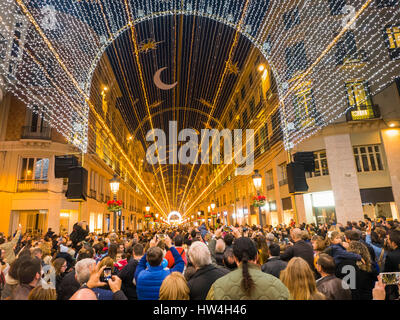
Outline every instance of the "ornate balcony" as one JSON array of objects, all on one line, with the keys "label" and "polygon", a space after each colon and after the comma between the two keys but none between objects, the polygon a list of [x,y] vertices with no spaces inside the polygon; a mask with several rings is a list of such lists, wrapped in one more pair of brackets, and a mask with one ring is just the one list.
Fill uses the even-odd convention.
[{"label": "ornate balcony", "polygon": [[346,121],[357,121],[375,119],[380,118],[381,114],[378,105],[373,105],[369,106],[366,105],[362,106],[349,108],[347,112],[346,113]]},{"label": "ornate balcony", "polygon": [[17,192],[47,192],[48,190],[48,180],[18,180],[17,183]]},{"label": "ornate balcony", "polygon": [[51,140],[51,128],[46,126],[39,127],[25,126],[23,127],[22,128],[21,139],[29,139],[36,140],[34,139],[41,140]]}]

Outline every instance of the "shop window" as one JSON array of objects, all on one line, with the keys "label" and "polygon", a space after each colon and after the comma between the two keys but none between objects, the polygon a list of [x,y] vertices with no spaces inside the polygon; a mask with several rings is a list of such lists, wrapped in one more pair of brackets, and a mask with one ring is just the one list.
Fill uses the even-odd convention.
[{"label": "shop window", "polygon": [[400,24],[396,24],[398,25],[390,25],[385,27],[384,32],[384,36],[387,48],[388,48],[389,54],[391,59],[399,59],[400,57]]},{"label": "shop window", "polygon": [[384,170],[380,147],[379,145],[369,145],[367,146],[362,146],[354,147],[353,150],[356,164],[357,172],[365,172],[382,171]]}]

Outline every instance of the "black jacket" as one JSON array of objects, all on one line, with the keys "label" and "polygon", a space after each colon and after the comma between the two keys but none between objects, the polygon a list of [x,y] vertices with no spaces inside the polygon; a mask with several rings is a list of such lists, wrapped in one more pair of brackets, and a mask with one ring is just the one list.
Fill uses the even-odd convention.
[{"label": "black jacket", "polygon": [[[397,250],[390,251],[388,252],[386,257],[385,262],[384,272],[400,272],[400,248],[395,249]],[[386,300],[391,300],[398,299],[399,295],[399,287],[396,285],[387,285],[385,289],[386,291]]]},{"label": "black jacket", "polygon": [[326,299],[329,300],[351,300],[352,298],[352,294],[350,289],[344,289],[342,285],[342,280],[338,278],[334,275],[331,275],[324,277],[317,280],[317,290],[325,295]]},{"label": "black jacket", "polygon": [[286,268],[287,264],[287,262],[280,259],[280,257],[272,257],[268,259],[266,263],[262,265],[261,270],[266,273],[274,276],[279,279],[280,275],[280,272]]},{"label": "black jacket", "polygon": [[137,300],[136,286],[133,282],[136,270],[137,264],[138,266],[138,261],[134,259],[131,259],[127,265],[118,273],[118,277],[122,280],[122,285],[121,289],[129,300]]},{"label": "black jacket", "polygon": [[75,260],[69,253],[65,252],[60,252],[56,254],[56,259],[59,258],[64,258],[66,260],[67,264],[67,269],[65,270],[70,270],[74,265],[75,264]]},{"label": "black jacket", "polygon": [[210,264],[196,271],[190,278],[188,282],[188,286],[190,290],[190,300],[205,300],[210,289],[213,283],[218,279],[229,273],[229,270],[221,267],[214,264]]},{"label": "black jacket", "polygon": [[89,233],[88,226],[87,226],[85,231],[78,223],[75,223],[73,227],[73,230],[70,235],[70,239],[72,242],[75,250],[79,251],[80,247],[79,245],[78,247],[78,243],[83,241],[87,237]]},{"label": "black jacket", "polygon": [[[351,285],[349,281],[352,275],[349,266],[354,267],[355,273],[355,281],[354,286],[351,290],[352,296],[352,300],[373,300],[372,291],[374,287],[377,280],[378,274],[376,270],[369,272],[362,270],[358,267],[355,260],[345,260],[336,266],[336,276],[341,279],[345,277],[346,282]],[[347,268],[343,267],[347,266]]]},{"label": "black jacket", "polygon": [[73,270],[65,275],[61,281],[58,289],[59,295],[57,296],[57,300],[69,300],[76,291],[80,289],[80,285],[78,282],[75,278],[75,270]]},{"label": "black jacket", "polygon": [[294,243],[294,245],[287,248],[283,254],[281,254],[281,260],[288,261],[292,258],[295,257],[300,257],[304,259],[310,266],[313,271],[314,271],[314,253],[313,248],[311,244],[304,241],[305,240],[300,240]]}]

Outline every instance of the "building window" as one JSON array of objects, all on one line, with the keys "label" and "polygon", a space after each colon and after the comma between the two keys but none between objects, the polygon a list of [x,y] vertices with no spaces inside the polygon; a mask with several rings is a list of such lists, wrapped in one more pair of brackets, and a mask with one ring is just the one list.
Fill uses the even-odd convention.
[{"label": "building window", "polygon": [[255,110],[255,99],[256,98],[252,97],[249,103],[250,109],[250,115],[253,116],[254,116]]},{"label": "building window", "polygon": [[246,108],[243,112],[242,116],[243,120],[243,123],[244,125],[247,124],[248,118],[247,110]]},{"label": "building window", "polygon": [[378,8],[388,7],[392,7],[397,5],[399,2],[399,0],[376,0],[376,4]]},{"label": "building window", "polygon": [[324,150],[322,151],[318,151],[314,152],[315,171],[311,173],[310,172],[306,172],[306,176],[307,178],[323,176],[329,175],[329,171],[328,167],[326,151]]},{"label": "building window", "polygon": [[5,37],[0,33],[0,60],[5,60],[7,55],[8,42],[7,41]]},{"label": "building window", "polygon": [[364,81],[355,81],[353,82],[347,82],[346,86],[348,101],[350,116],[348,120],[359,120],[370,119],[375,118],[374,110],[369,90],[368,83]]},{"label": "building window", "polygon": [[292,46],[285,49],[285,53],[287,69],[287,74],[290,79],[296,72],[300,72],[304,70],[308,67],[308,63],[304,42],[300,42]]},{"label": "building window", "polygon": [[389,53],[390,57],[392,60],[399,59],[400,57],[400,24],[396,24],[398,25],[389,25],[385,27],[384,32],[384,36],[385,40]]},{"label": "building window", "polygon": [[337,65],[341,65],[345,63],[346,62],[352,62],[353,60],[357,60],[357,49],[354,32],[350,31],[346,31],[345,33],[338,42],[336,46],[336,52],[335,50],[336,58],[336,63]]},{"label": "building window", "polygon": [[273,172],[272,168],[271,170],[267,171],[266,174],[266,186],[267,190],[271,190],[274,189]]},{"label": "building window", "polygon": [[246,90],[244,86],[241,88],[241,97],[243,101],[246,95]]},{"label": "building window", "polygon": [[291,29],[291,28],[300,23],[300,17],[298,8],[295,8],[290,10],[283,15],[283,19],[285,28],[287,30]]},{"label": "building window", "polygon": [[293,96],[294,108],[295,106],[296,121],[299,127],[304,127],[309,126],[314,124],[316,115],[316,107],[315,100],[313,95],[313,91],[310,85],[308,83],[304,85],[301,85],[297,92]]},{"label": "building window", "polygon": [[279,184],[281,186],[282,186],[288,183],[287,178],[286,161],[278,166]]},{"label": "building window", "polygon": [[346,0],[328,0],[331,13],[331,15],[338,15],[343,14],[343,9],[346,4]]},{"label": "building window", "polygon": [[22,162],[19,179],[22,180],[46,180],[48,179],[48,175],[49,159],[47,158],[22,158]]},{"label": "building window", "polygon": [[382,162],[380,147],[379,145],[369,145],[367,146],[359,146],[353,148],[357,170],[357,172],[361,172],[380,171],[384,170]]}]

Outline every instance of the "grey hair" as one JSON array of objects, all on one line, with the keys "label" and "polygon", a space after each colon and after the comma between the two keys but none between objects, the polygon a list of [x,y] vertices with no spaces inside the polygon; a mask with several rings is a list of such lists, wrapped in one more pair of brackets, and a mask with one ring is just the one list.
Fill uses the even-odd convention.
[{"label": "grey hair", "polygon": [[222,240],[224,239],[218,239],[216,243],[215,252],[218,253],[223,253],[225,251],[226,245],[224,241]]},{"label": "grey hair", "polygon": [[76,278],[80,285],[84,284],[84,283],[88,282],[92,270],[92,266],[96,266],[96,261],[93,259],[89,258],[85,258],[76,263],[75,268],[75,274]]},{"label": "grey hair", "polygon": [[188,253],[190,261],[191,261],[196,268],[201,268],[212,263],[211,256],[211,254],[207,245],[202,242],[198,241],[196,241],[191,245],[189,250]]}]

